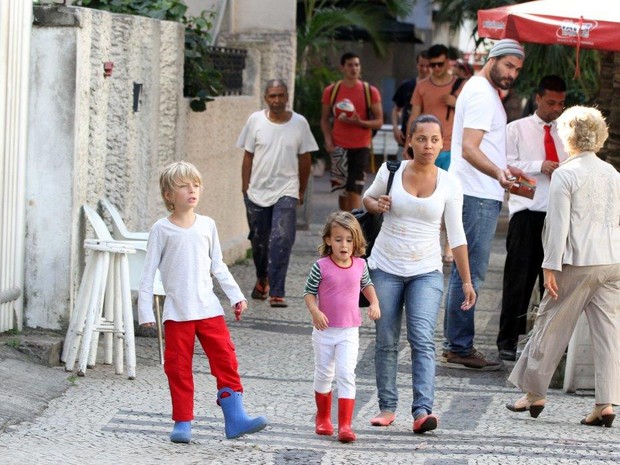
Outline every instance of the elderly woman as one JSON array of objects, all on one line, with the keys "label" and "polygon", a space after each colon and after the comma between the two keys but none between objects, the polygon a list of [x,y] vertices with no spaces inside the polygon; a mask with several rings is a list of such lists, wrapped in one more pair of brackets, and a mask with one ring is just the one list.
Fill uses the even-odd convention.
[{"label": "elderly woman", "polygon": [[620,403],[620,174],[609,164],[599,159],[595,154],[603,145],[608,136],[608,130],[604,119],[597,109],[577,106],[566,110],[558,120],[558,131],[569,157],[553,174],[550,186],[550,197],[543,236],[544,252],[543,268],[545,293],[540,306],[532,335],[508,380],[527,394],[506,407],[513,412],[529,411],[535,419],[544,408],[547,391],[551,378],[568,344],[581,312],[585,312],[590,327],[595,367],[595,405],[593,411],[580,422],[585,425],[610,427],[615,417],[613,406]]},{"label": "elderly woman", "polygon": [[443,146],[442,128],[438,119],[431,115],[420,115],[412,124],[409,144],[414,154],[413,160],[404,160],[395,174],[390,196],[385,194],[389,173],[384,163],[373,183],[364,195],[363,204],[370,213],[384,213],[384,221],[368,261],[370,272],[382,310],[382,317],[376,321],[376,339],[375,362],[380,414],[371,420],[373,426],[387,426],[394,421],[398,398],[396,382],[399,343],[403,306],[406,314],[407,338],[411,347],[413,401],[410,409],[414,419],[412,432],[419,434],[437,428],[438,418],[433,414],[435,363],[434,332],[443,292],[443,281],[440,236],[441,219],[445,216],[446,227],[454,258],[462,280],[465,299],[460,308],[467,310],[475,304],[476,296],[471,281],[465,233],[462,222],[463,193],[457,178],[433,164]]}]

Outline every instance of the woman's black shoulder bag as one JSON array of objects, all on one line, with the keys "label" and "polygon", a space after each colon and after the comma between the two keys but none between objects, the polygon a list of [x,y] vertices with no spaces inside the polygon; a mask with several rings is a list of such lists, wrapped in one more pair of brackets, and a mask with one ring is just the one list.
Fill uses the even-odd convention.
[{"label": "woman's black shoulder bag", "polygon": [[[375,241],[380,231],[383,219],[383,214],[373,214],[363,209],[356,209],[351,212],[356,218],[360,224],[363,233],[367,243],[366,252],[363,258],[370,256]],[[387,196],[391,189],[395,173],[400,167],[400,161],[388,161],[386,164],[390,174],[388,180],[386,192]],[[369,303],[363,294],[360,293],[359,307],[368,307]]]}]

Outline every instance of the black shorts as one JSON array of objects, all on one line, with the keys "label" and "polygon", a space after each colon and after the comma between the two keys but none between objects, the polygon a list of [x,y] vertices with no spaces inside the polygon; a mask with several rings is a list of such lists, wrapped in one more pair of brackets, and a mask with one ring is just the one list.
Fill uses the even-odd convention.
[{"label": "black shorts", "polygon": [[370,160],[370,151],[369,147],[351,149],[347,149],[337,146],[331,154],[331,178],[332,192],[343,188],[347,192],[352,192],[357,194],[361,194],[365,185],[366,173]]}]

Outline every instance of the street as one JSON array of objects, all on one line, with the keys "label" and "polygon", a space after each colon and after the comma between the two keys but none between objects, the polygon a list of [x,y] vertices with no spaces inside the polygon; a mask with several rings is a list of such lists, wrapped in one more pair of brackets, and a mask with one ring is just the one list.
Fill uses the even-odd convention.
[{"label": "street", "polygon": [[[32,421],[10,426],[0,436],[0,462],[4,464],[199,464],[410,464],[429,465],[518,464],[614,464],[620,462],[620,425],[610,429],[583,426],[578,423],[592,408],[593,393],[567,394],[557,389],[550,391],[545,409],[538,419],[508,411],[504,405],[521,394],[505,382],[513,363],[507,363],[502,371],[493,372],[447,369],[438,364],[442,338],[442,317],[436,329],[437,366],[435,412],[440,418],[438,430],[422,435],[412,434],[410,354],[403,330],[398,379],[400,402],[395,423],[388,427],[371,427],[369,421],[378,411],[374,374],[374,327],[366,315],[360,331],[360,352],[357,370],[357,395],[353,426],[358,441],[341,445],[334,437],[318,436],[314,434],[313,355],[311,343],[311,321],[302,298],[303,286],[320,241],[320,231],[325,214],[337,203],[335,194],[328,194],[328,177],[314,178],[313,218],[310,230],[298,232],[287,281],[288,308],[272,309],[267,302],[251,300],[242,320],[237,323],[231,310],[226,317],[236,347],[244,389],[244,403],[249,415],[266,415],[271,423],[264,431],[234,440],[225,440],[222,410],[215,403],[216,386],[201,348],[197,344],[194,362],[196,391],[192,443],[175,445],[167,439],[172,426],[167,380],[159,362],[156,338],[137,338],[137,379],[115,374],[112,366],[98,364],[82,378],[70,378],[71,385]],[[478,301],[476,347],[496,358],[495,339],[498,325],[504,255],[505,228],[500,228],[495,238],[487,280]],[[254,267],[248,260],[230,268],[247,297],[254,285]],[[65,372],[63,366],[50,369],[55,375]],[[337,414],[335,401],[332,418],[336,425]]]}]

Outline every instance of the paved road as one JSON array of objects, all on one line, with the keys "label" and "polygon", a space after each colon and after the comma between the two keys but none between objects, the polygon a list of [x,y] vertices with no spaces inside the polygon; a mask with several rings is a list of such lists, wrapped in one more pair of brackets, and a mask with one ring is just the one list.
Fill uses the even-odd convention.
[{"label": "paved road", "polygon": [[[370,427],[369,420],[377,411],[373,356],[374,329],[367,317],[360,331],[360,358],[357,371],[357,402],[353,425],[359,440],[350,444],[340,444],[335,438],[314,435],[314,407],[312,383],[313,359],[310,339],[311,327],[301,294],[306,275],[316,255],[320,228],[326,214],[337,201],[328,192],[327,178],[315,179],[313,223],[308,231],[299,231],[287,284],[289,309],[271,309],[267,303],[254,301],[241,323],[227,316],[237,349],[248,412],[267,415],[271,424],[262,432],[235,440],[224,439],[222,411],[215,405],[215,384],[203,355],[195,356],[196,414],[191,445],[170,444],[167,436],[171,428],[169,395],[165,376],[158,362],[155,338],[137,338],[138,377],[131,381],[115,374],[112,367],[99,364],[82,378],[73,378],[61,368],[46,368],[26,379],[27,364],[12,367],[15,381],[8,389],[29,389],[37,384],[37,378],[58,387],[57,392],[33,397],[52,398],[45,409],[24,422],[9,426],[0,435],[0,463],[5,464],[156,464],[371,464],[467,465],[480,464],[611,464],[620,462],[620,424],[610,429],[582,427],[578,422],[589,410],[594,398],[587,395],[569,395],[555,389],[549,394],[548,406],[538,419],[509,412],[503,405],[519,394],[505,382],[511,365],[499,372],[473,372],[437,367],[436,413],[441,417],[438,430],[424,435],[413,435],[411,428],[410,350],[402,344],[398,378],[401,400],[395,423],[387,428]],[[480,298],[477,314],[477,347],[496,356],[494,345],[500,304],[504,238],[500,230],[495,240],[487,282]],[[252,264],[248,262],[230,268],[248,296],[254,283]],[[441,341],[441,320],[436,331],[437,348]],[[0,411],[6,413],[7,404]]]}]

